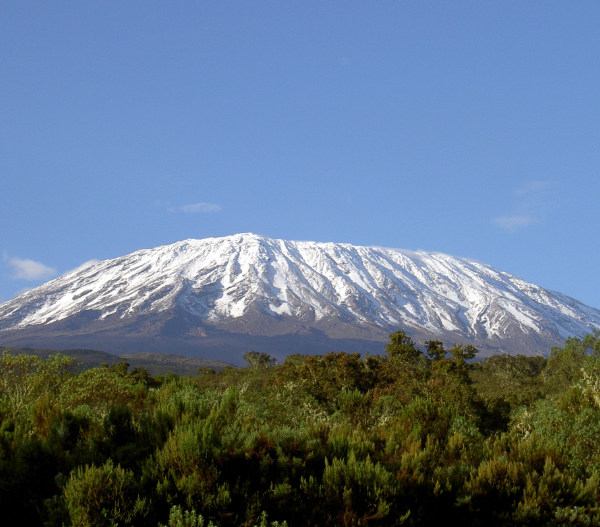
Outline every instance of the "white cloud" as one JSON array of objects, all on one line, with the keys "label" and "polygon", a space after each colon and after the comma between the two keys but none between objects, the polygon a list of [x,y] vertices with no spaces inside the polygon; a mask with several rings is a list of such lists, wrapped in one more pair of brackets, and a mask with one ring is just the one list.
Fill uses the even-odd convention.
[{"label": "white cloud", "polygon": [[538,223],[537,219],[530,216],[518,215],[513,216],[499,217],[492,219],[495,224],[504,229],[512,232],[524,227],[526,227],[533,224]]},{"label": "white cloud", "polygon": [[16,297],[27,292],[32,290],[36,288],[33,287],[25,287],[20,289],[15,292],[14,297]]},{"label": "white cloud", "polygon": [[13,270],[13,273],[10,279],[17,280],[25,280],[32,281],[48,279],[57,275],[56,269],[35,261],[28,259],[21,259],[9,256],[5,253],[3,258]]},{"label": "white cloud", "polygon": [[86,268],[96,264],[100,262],[102,260],[92,259],[85,262],[79,266],[64,273],[64,275],[80,271]]},{"label": "white cloud", "polygon": [[523,186],[514,191],[515,201],[512,213],[505,216],[493,218],[492,222],[501,228],[507,231],[512,232],[528,227],[535,224],[540,224],[544,222],[547,211],[552,205],[546,198],[551,183],[546,181],[531,181],[523,184]]},{"label": "white cloud", "polygon": [[200,213],[217,212],[221,210],[220,206],[215,204],[200,202],[201,203],[190,204],[182,206],[177,208],[171,207],[166,210],[169,212],[174,212],[181,211],[185,213]]},{"label": "white cloud", "polygon": [[550,182],[544,181],[532,181],[526,183],[520,188],[515,191],[516,196],[534,195],[538,195],[544,192],[550,186]]},{"label": "white cloud", "polygon": [[216,212],[220,210],[220,206],[215,204],[205,203],[197,203],[195,204],[191,204],[181,207],[181,210],[186,213],[211,212]]}]

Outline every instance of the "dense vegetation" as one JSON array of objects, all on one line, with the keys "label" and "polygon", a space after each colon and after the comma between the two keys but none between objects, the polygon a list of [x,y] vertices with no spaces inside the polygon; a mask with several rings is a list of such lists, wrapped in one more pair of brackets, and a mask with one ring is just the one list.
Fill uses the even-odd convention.
[{"label": "dense vegetation", "polygon": [[196,377],[167,376],[154,379],[140,368],[129,371],[126,363],[81,371],[72,359],[58,355],[46,359],[5,353],[0,362],[0,508],[5,525],[90,526],[103,525],[236,526],[287,526],[503,525],[599,525],[600,513],[600,334],[567,341],[564,348],[554,350],[550,358],[497,356],[474,363],[475,348],[457,345],[445,350],[441,342],[428,342],[423,353],[401,331],[391,336],[384,356],[333,353],[323,356],[292,355],[279,367],[265,354],[250,352],[246,358],[251,367],[217,372],[203,368]]}]

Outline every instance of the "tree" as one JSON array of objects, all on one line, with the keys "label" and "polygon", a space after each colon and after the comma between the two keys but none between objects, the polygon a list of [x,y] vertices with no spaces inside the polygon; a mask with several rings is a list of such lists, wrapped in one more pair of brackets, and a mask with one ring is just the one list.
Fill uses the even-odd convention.
[{"label": "tree", "polygon": [[390,357],[394,357],[403,358],[411,360],[418,359],[422,354],[410,337],[408,337],[404,331],[397,331],[389,336],[390,342],[385,346],[385,350]]},{"label": "tree", "polygon": [[445,358],[446,352],[443,342],[438,340],[434,340],[430,341],[426,341],[425,344],[428,356],[433,360],[440,360]]},{"label": "tree", "polygon": [[456,361],[460,362],[464,362],[470,360],[474,358],[478,352],[477,348],[475,346],[471,345],[454,344],[448,351],[448,352]]},{"label": "tree", "polygon": [[243,359],[248,363],[251,368],[262,369],[275,366],[277,364],[277,360],[273,358],[268,354],[264,352],[249,351],[243,355]]}]

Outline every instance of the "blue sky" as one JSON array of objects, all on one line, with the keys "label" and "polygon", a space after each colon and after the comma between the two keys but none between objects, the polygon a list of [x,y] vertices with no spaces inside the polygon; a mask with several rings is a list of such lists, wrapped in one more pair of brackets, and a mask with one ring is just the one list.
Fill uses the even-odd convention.
[{"label": "blue sky", "polygon": [[0,301],[90,260],[110,258],[179,240],[250,232],[287,239],[343,242],[435,251],[473,258],[600,308],[598,199],[600,187],[600,2],[561,2],[376,2],[59,2],[0,3],[0,198],[2,203]]}]

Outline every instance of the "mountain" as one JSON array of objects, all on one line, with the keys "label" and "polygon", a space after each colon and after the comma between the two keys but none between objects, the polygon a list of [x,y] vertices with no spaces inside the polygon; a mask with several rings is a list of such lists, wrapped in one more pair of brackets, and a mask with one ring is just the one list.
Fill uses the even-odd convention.
[{"label": "mountain", "polygon": [[317,353],[333,350],[380,352],[389,333],[402,328],[418,342],[434,338],[450,342],[473,343],[488,354],[496,351],[547,354],[552,346],[562,344],[567,336],[582,336],[600,327],[600,311],[557,292],[550,291],[473,260],[436,253],[330,243],[284,241],[250,234],[239,234],[226,237],[182,241],[174,244],[140,251],[75,270],[0,305],[0,343],[4,345],[55,348],[95,348],[120,354],[130,352],[169,352],[239,363],[242,352],[253,349],[282,357],[292,352]]}]

